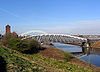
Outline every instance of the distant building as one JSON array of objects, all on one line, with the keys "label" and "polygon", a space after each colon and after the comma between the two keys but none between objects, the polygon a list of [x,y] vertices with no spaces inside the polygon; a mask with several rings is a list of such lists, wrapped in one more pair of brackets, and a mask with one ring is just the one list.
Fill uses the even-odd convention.
[{"label": "distant building", "polygon": [[6,32],[7,36],[9,34],[11,34],[10,28],[11,28],[8,24],[6,27]]},{"label": "distant building", "polygon": [[6,35],[11,35],[12,37],[16,37],[17,39],[18,35],[16,32],[11,33],[11,27],[12,26],[8,25],[6,27]]},{"label": "distant building", "polygon": [[13,37],[16,37],[17,39],[18,36],[16,32],[12,32],[14,33],[11,33]]}]

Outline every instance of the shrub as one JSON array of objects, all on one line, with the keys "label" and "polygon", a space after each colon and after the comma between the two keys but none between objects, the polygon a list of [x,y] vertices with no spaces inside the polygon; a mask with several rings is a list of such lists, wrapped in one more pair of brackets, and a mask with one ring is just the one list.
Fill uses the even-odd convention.
[{"label": "shrub", "polygon": [[12,38],[7,41],[8,47],[19,51],[21,52],[28,49],[28,43],[27,43],[23,41],[19,38]]},{"label": "shrub", "polygon": [[7,42],[11,37],[11,35],[4,35],[2,39],[3,40],[1,40],[3,45],[6,46],[8,45]]},{"label": "shrub", "polygon": [[34,39],[31,39],[27,40],[23,40],[28,43],[28,50],[24,51],[24,53],[31,53],[29,54],[33,53],[37,53],[40,47],[40,45],[38,41]]},{"label": "shrub", "polygon": [[40,46],[39,42],[34,39],[30,39],[28,42],[29,44],[29,48],[33,50],[35,49],[39,49],[40,47]]},{"label": "shrub", "polygon": [[28,43],[24,42],[25,41],[21,41],[16,43],[16,48],[18,49],[15,49],[19,51],[22,52],[29,49],[28,47]]},{"label": "shrub", "polygon": [[68,53],[65,53],[63,59],[66,61],[68,61],[72,59],[73,58],[72,54]]},{"label": "shrub", "polygon": [[7,43],[9,48],[11,48],[16,49],[17,47],[16,48],[16,43],[19,43],[20,41],[20,40],[16,38],[12,38],[8,40]]},{"label": "shrub", "polygon": [[40,46],[39,42],[34,39],[25,40],[21,40],[21,38],[18,38],[12,37],[8,35],[4,36],[4,38],[2,39],[3,45],[4,45],[10,48],[17,50],[21,52],[31,52],[29,51],[33,52],[37,51],[40,47]]}]

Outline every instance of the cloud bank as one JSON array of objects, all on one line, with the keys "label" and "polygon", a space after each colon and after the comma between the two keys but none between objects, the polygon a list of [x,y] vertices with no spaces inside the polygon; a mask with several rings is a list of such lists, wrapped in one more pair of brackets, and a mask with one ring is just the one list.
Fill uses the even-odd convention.
[{"label": "cloud bank", "polygon": [[[82,20],[84,21],[79,21],[68,23],[70,24],[74,24],[70,26],[65,22],[66,25],[62,26],[58,26],[45,28],[41,29],[43,30],[50,33],[58,33],[71,34],[78,34],[91,35],[96,35],[94,34],[99,35],[100,33],[100,20]],[[63,24],[62,23],[62,25],[63,25]],[[68,25],[68,26],[67,27],[67,25]]]}]

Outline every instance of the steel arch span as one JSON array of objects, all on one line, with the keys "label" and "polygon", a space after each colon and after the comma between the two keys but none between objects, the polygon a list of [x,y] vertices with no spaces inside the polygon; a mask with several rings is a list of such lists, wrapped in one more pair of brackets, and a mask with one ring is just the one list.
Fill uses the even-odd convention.
[{"label": "steel arch span", "polygon": [[[47,40],[47,41],[54,42],[66,43],[79,42],[84,42],[85,41],[86,43],[87,39],[85,38],[83,38],[75,36],[63,34],[49,34],[45,32],[38,30],[32,30],[34,31],[29,31],[22,34],[20,35],[24,38],[22,39],[32,38],[36,39],[40,42],[43,42]],[[29,35],[27,34],[34,33],[37,32],[39,34],[35,35],[36,34]]]},{"label": "steel arch span", "polygon": [[39,34],[34,34],[29,36],[34,36],[42,34],[48,34],[46,32],[38,30],[31,30],[33,31],[29,31],[21,34],[18,36],[28,36],[28,34],[33,33],[37,33]]},{"label": "steel arch span", "polygon": [[42,34],[40,35],[28,37],[31,38],[36,39],[40,42],[49,41],[50,42],[54,42],[67,43],[80,42],[86,42],[87,40],[87,39],[79,37],[69,35],[59,34]]}]

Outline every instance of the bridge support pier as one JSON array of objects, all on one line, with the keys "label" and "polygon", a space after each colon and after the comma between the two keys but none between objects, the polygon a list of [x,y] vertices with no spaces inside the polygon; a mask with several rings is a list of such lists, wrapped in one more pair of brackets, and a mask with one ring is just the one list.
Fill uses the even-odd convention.
[{"label": "bridge support pier", "polygon": [[82,52],[85,53],[85,47],[84,49],[85,42],[82,42],[81,48],[82,46]]},{"label": "bridge support pier", "polygon": [[87,54],[88,56],[90,53],[90,44],[87,42],[82,42],[81,48],[82,46],[82,52]]},{"label": "bridge support pier", "polygon": [[86,46],[88,47],[86,47],[87,49],[87,55],[91,54],[90,53],[90,47],[88,42]]}]

